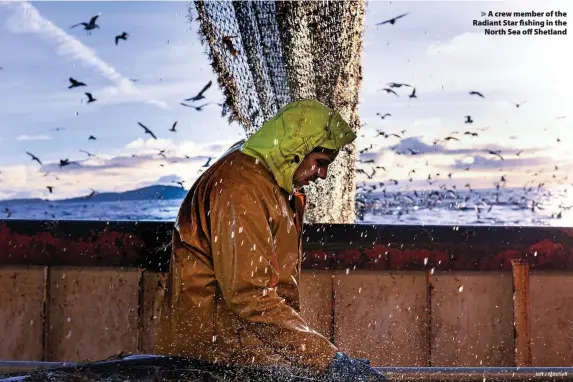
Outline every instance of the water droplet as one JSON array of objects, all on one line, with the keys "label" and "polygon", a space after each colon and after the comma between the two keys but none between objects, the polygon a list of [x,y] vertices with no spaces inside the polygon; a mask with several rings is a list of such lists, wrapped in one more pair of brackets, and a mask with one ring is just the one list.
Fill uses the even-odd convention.
[{"label": "water droplet", "polygon": [[348,267],[346,270],[346,275],[348,275],[350,270]]},{"label": "water droplet", "polygon": [[216,341],[217,336],[215,335],[213,335],[212,340],[213,343],[217,342]]},{"label": "water droplet", "polygon": [[425,259],[424,257],[424,265],[427,265],[428,261],[428,260],[427,256]]},{"label": "water droplet", "polygon": [[214,240],[215,244],[218,240],[218,236],[215,236]]},{"label": "water droplet", "polygon": [[360,287],[358,291],[358,293],[361,293],[362,287]]},{"label": "water droplet", "polygon": [[234,230],[231,234],[231,238],[233,239],[235,235]]},{"label": "water droplet", "polygon": [[275,138],[274,141],[274,145],[278,145],[278,141],[279,142],[277,138]]},{"label": "water droplet", "polygon": [[430,273],[433,274],[434,274],[435,268],[431,268]]},{"label": "water droplet", "polygon": [[537,257],[537,251],[535,251],[534,254],[535,257]]},{"label": "water droplet", "polygon": [[243,227],[240,227],[239,229],[239,233],[242,233],[243,231]]},{"label": "water droplet", "polygon": [[463,291],[463,285],[461,285],[458,287],[458,291],[461,292]]}]

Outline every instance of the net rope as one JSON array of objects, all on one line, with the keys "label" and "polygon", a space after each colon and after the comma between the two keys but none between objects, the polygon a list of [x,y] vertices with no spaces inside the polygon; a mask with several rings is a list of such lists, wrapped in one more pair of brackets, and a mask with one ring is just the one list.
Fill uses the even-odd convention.
[{"label": "net rope", "polygon": [[[357,113],[359,89],[362,76],[360,60],[362,48],[365,2],[359,1],[195,1],[194,5],[200,22],[199,35],[202,42],[207,48],[207,53],[225,98],[222,113],[231,122],[238,122],[249,136],[286,104],[302,98],[313,98],[340,112],[356,133],[360,125]],[[331,166],[328,179],[307,189],[310,204],[305,216],[306,222],[321,223],[354,223],[355,196],[355,165],[356,155],[354,145],[348,145]]]}]

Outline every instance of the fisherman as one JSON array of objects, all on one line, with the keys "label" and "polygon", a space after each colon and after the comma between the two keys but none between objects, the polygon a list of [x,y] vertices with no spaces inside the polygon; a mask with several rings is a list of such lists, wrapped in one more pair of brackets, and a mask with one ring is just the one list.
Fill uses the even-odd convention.
[{"label": "fisherman", "polygon": [[333,162],[341,148],[357,138],[339,113],[314,100],[307,99],[289,103],[249,138],[234,145],[194,183],[180,209],[173,234],[170,267],[156,340],[155,354],[193,358],[218,364],[248,366],[291,366],[309,370],[328,381],[385,381],[384,377],[363,360],[353,359],[341,352],[327,339],[312,329],[300,315],[299,290],[301,267],[301,232],[305,202],[301,187],[317,179],[326,179],[329,164]]}]

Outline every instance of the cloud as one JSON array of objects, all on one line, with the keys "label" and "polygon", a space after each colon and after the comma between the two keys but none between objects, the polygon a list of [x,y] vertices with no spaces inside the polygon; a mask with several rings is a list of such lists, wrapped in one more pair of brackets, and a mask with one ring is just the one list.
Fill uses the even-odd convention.
[{"label": "cloud", "polygon": [[464,169],[469,167],[473,170],[489,170],[498,168],[511,169],[522,168],[546,164],[552,162],[552,159],[545,157],[514,158],[504,159],[503,161],[497,157],[490,158],[480,155],[475,155],[457,161],[450,167],[453,169]]},{"label": "cloud", "polygon": [[53,138],[52,137],[45,135],[34,135],[32,136],[24,134],[17,137],[16,140],[21,141],[43,140],[50,140]]},{"label": "cloud", "polygon": [[67,33],[48,19],[44,18],[34,6],[29,3],[25,2],[13,2],[3,3],[12,7],[15,11],[14,15],[8,20],[7,25],[8,29],[13,33],[32,33],[57,46],[57,53],[68,58],[79,61],[85,65],[94,69],[100,74],[110,80],[119,91],[134,98],[148,103],[164,109],[169,109],[169,106],[163,101],[143,93],[133,85],[131,81],[116,70],[113,66],[99,58],[94,50],[86,46],[74,37]]}]

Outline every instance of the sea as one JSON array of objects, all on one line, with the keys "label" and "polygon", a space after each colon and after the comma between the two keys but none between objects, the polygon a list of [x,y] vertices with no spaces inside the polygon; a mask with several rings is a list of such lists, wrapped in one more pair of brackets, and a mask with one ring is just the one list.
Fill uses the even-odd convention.
[{"label": "sea", "polygon": [[[506,226],[573,226],[573,189],[539,189],[535,188],[523,189],[515,189],[406,191],[382,192],[375,191],[357,193],[355,224],[414,225],[483,225]],[[0,219],[66,220],[129,221],[175,221],[182,199],[160,200],[148,200],[106,201],[53,202],[0,201]]]}]

